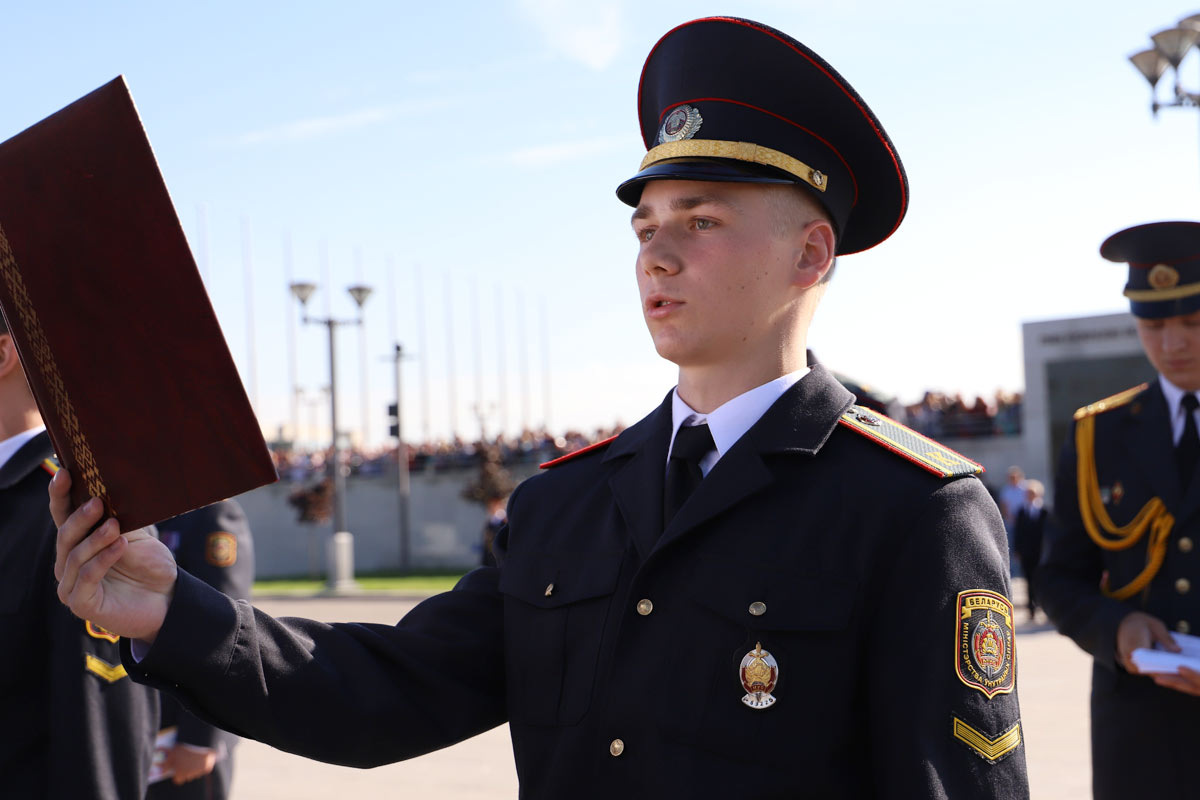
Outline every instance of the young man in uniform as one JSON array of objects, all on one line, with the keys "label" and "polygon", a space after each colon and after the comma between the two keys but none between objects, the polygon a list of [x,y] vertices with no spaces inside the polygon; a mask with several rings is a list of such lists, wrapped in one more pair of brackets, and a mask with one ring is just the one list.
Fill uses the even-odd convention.
[{"label": "young man in uniform", "polygon": [[91,621],[76,617],[57,600],[54,571],[56,527],[45,505],[45,491],[58,464],[5,322],[0,318],[0,629],[4,634],[5,656],[0,663],[0,715],[4,743],[0,750],[0,796],[46,800],[127,800],[144,796],[151,765],[158,712],[158,692],[132,682],[121,664],[117,636]]},{"label": "young man in uniform", "polygon": [[[100,514],[88,505],[67,519],[65,480],[56,481],[50,497],[61,526],[60,596],[79,613],[99,612],[137,642],[127,655],[139,678],[174,690],[198,711],[279,748],[338,763],[366,766],[417,755],[509,721],[523,797],[1027,797],[1003,525],[971,462],[864,409],[823,367],[806,364],[806,335],[835,256],[869,249],[895,231],[907,207],[907,179],[888,136],[857,93],[811,49],[764,25],[728,17],[682,24],[659,41],[644,67],[638,105],[647,152],[641,171],[618,187],[618,197],[633,207],[637,278],[646,322],[659,354],[679,365],[679,383],[658,409],[611,441],[560,460],[513,492],[506,529],[495,540],[499,566],[472,571],[453,591],[422,603],[395,627],[276,621],[206,590],[135,532],[122,539],[113,520],[85,539]],[[135,562],[159,577],[136,588],[121,573]]]},{"label": "young man in uniform", "polygon": [[1170,632],[1200,634],[1200,566],[1194,544],[1200,533],[1200,485],[1194,475],[1198,452],[1196,392],[1200,392],[1200,222],[1164,222],[1135,226],[1112,235],[1100,248],[1102,257],[1130,265],[1126,290],[1144,352],[1159,374],[1158,379],[1079,409],[1058,465],[1054,511],[1059,524],[1050,531],[1046,556],[1039,570],[1040,603],[1055,626],[1094,656],[1091,705],[1093,788],[1095,798],[1182,797],[1196,795],[1195,755],[1200,749],[1200,674],[1184,667],[1176,674],[1141,675],[1131,656],[1136,649],[1156,647],[1178,651]]}]

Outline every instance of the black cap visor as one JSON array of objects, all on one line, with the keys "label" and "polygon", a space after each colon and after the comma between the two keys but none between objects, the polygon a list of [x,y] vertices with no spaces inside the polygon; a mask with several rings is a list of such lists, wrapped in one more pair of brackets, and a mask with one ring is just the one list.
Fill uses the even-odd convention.
[{"label": "black cap visor", "polygon": [[1135,317],[1143,319],[1164,319],[1172,317],[1189,315],[1200,310],[1200,293],[1189,297],[1174,299],[1166,301],[1130,301],[1131,314]]},{"label": "black cap visor", "polygon": [[629,206],[637,207],[645,183],[654,180],[685,180],[698,181],[805,185],[785,172],[771,167],[724,159],[679,159],[658,162],[647,167],[618,186],[616,192],[618,199]]}]

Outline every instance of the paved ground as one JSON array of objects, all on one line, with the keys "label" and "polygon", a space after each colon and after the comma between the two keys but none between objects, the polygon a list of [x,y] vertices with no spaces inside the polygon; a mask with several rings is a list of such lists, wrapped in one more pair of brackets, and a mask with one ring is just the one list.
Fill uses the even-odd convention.
[{"label": "paved ground", "polygon": [[[397,797],[432,798],[443,800],[514,800],[518,792],[507,729],[501,727],[449,749],[408,762],[371,770],[358,770],[322,764],[280,752],[251,740],[238,746],[233,797],[237,800],[327,800],[332,797],[357,800]],[[1090,678],[1090,659],[1046,624],[1018,624],[1019,691],[1024,722],[1032,795],[1033,799],[1084,800],[1090,797],[1087,706]],[[413,604],[412,600],[364,598],[282,599],[261,598],[256,605],[274,615],[304,616],[329,621],[395,621]],[[1014,592],[1019,600],[1024,590],[1019,581]]]}]

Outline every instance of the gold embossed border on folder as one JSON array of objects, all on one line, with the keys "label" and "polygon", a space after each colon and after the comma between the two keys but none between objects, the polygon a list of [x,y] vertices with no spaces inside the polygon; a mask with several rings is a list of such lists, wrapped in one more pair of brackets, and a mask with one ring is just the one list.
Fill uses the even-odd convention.
[{"label": "gold embossed border on folder", "polygon": [[31,344],[32,356],[46,390],[51,395],[48,399],[53,405],[53,410],[61,422],[63,433],[68,437],[71,454],[89,494],[102,499],[107,507],[111,507],[106,489],[86,437],[81,428],[38,317],[30,299],[3,226],[0,226],[0,272],[15,306],[7,312],[17,316]]}]

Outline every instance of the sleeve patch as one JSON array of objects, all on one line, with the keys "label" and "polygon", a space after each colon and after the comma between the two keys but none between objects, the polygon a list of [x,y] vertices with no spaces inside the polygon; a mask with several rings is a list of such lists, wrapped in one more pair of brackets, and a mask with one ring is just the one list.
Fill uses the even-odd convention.
[{"label": "sleeve patch", "polygon": [[205,546],[205,559],[210,565],[220,567],[228,567],[234,565],[237,559],[237,541],[235,536],[229,532],[219,531],[208,535]]},{"label": "sleeve patch", "polygon": [[94,638],[106,640],[110,642],[115,643],[119,640],[119,636],[97,625],[90,621],[85,621],[85,628],[88,635]]},{"label": "sleeve patch", "polygon": [[1021,726],[1019,721],[1010,728],[994,737],[987,735],[955,716],[953,720],[953,737],[967,745],[975,753],[989,763],[994,764],[1004,759],[1016,749],[1021,742]]},{"label": "sleeve patch", "polygon": [[989,700],[1000,694],[1012,693],[1015,683],[1015,642],[1012,604],[1004,595],[984,589],[972,589],[959,592],[956,607],[956,669],[958,677],[963,684],[984,694]]},{"label": "sleeve patch", "polygon": [[122,664],[113,665],[109,664],[103,660],[91,654],[85,654],[85,668],[111,684],[127,676],[125,668]]},{"label": "sleeve patch", "polygon": [[855,405],[844,412],[839,421],[842,425],[931,472],[944,478],[981,474],[984,470],[981,465],[883,415],[860,406]]}]

